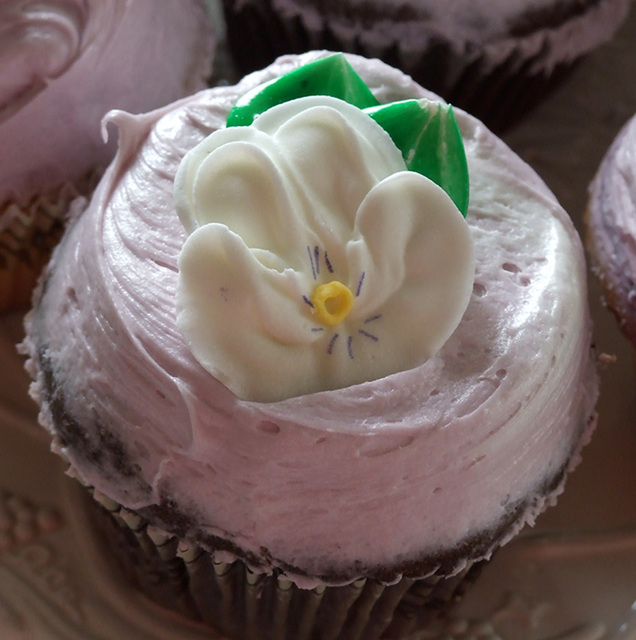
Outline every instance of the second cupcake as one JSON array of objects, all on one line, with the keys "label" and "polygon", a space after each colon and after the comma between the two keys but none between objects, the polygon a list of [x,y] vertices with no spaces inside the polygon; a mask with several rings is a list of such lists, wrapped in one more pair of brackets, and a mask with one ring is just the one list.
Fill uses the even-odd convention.
[{"label": "second cupcake", "polygon": [[417,81],[455,105],[464,108],[498,132],[514,124],[556,85],[580,58],[611,39],[628,14],[629,0],[509,0],[505,2],[486,0],[405,0],[399,3],[374,0],[224,0],[229,42],[241,71],[259,68],[283,53],[300,53],[309,49],[328,48],[379,58],[411,75]]},{"label": "second cupcake", "polygon": [[107,144],[99,123],[108,110],[118,108],[137,113],[156,108],[206,86],[214,47],[211,21],[203,0],[168,3],[128,2],[124,0],[54,0],[46,2],[3,0],[0,7],[0,240],[0,311],[28,308],[34,282],[63,230],[70,202],[79,196],[88,196],[117,150],[113,130]]}]

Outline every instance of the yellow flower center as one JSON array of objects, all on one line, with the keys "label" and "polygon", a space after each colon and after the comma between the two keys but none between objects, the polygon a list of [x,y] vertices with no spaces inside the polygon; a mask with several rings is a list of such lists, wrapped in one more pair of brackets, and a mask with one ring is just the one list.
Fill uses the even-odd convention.
[{"label": "yellow flower center", "polygon": [[350,289],[345,285],[338,281],[334,281],[317,286],[313,293],[311,300],[316,314],[319,320],[330,326],[336,325],[343,321],[349,314],[353,306],[354,296]]}]

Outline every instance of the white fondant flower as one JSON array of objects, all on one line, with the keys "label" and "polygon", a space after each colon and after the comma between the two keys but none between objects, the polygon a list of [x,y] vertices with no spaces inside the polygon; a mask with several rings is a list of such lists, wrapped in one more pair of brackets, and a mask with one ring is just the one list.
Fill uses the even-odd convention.
[{"label": "white fondant flower", "polygon": [[182,249],[177,297],[178,323],[197,361],[241,398],[259,401],[273,401],[316,391],[339,388],[415,367],[433,355],[455,330],[469,301],[474,273],[472,242],[467,224],[447,194],[425,176],[406,170],[403,158],[387,133],[362,111],[342,101],[321,96],[292,100],[264,112],[251,127],[232,127],[215,132],[186,155],[178,171],[174,189],[177,209],[189,236]]}]

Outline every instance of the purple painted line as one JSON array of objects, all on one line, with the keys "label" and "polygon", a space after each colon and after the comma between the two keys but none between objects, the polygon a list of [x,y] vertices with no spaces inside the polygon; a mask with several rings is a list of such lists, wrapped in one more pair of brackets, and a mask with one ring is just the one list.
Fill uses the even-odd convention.
[{"label": "purple painted line", "polygon": [[366,272],[363,272],[360,278],[357,289],[356,293],[356,297],[358,297],[360,294],[365,277]]}]

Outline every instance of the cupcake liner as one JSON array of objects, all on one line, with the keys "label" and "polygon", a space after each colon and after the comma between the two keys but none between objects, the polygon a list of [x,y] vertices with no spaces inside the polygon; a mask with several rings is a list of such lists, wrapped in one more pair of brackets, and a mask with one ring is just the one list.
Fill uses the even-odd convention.
[{"label": "cupcake liner", "polygon": [[90,192],[97,179],[92,173],[82,184],[82,189],[70,184],[65,184],[54,193],[48,196],[37,196],[32,198],[27,205],[22,207],[13,202],[6,203],[0,210],[0,313],[27,308],[31,299],[31,294],[37,280],[53,249],[61,238],[69,215],[69,210],[72,202]]},{"label": "cupcake liner", "polygon": [[467,111],[481,120],[496,133],[501,133],[518,122],[569,75],[576,66],[578,58],[551,64],[549,70],[543,68],[551,44],[531,32],[496,45],[508,49],[507,55],[494,57],[486,46],[483,51],[456,52],[452,43],[436,37],[422,38],[420,48],[417,44],[407,47],[398,40],[381,43],[372,42],[361,32],[337,27],[327,19],[308,24],[299,14],[284,14],[275,10],[270,0],[253,0],[247,3],[224,0],[228,40],[237,68],[244,74],[270,63],[282,54],[296,54],[313,49],[324,49],[347,52],[380,59],[412,76],[415,81],[452,104]]},{"label": "cupcake liner", "polygon": [[247,640],[373,640],[381,638],[400,638],[432,621],[453,604],[477,575],[481,563],[469,564],[459,574],[452,577],[432,575],[422,579],[403,578],[394,584],[387,585],[372,579],[361,579],[344,586],[319,586],[313,589],[301,589],[283,576],[254,573],[240,560],[218,563],[211,552],[187,541],[181,540],[151,525],[141,517],[102,495],[94,493],[98,528],[131,583],[151,600],[194,621],[210,626],[228,638]]}]

